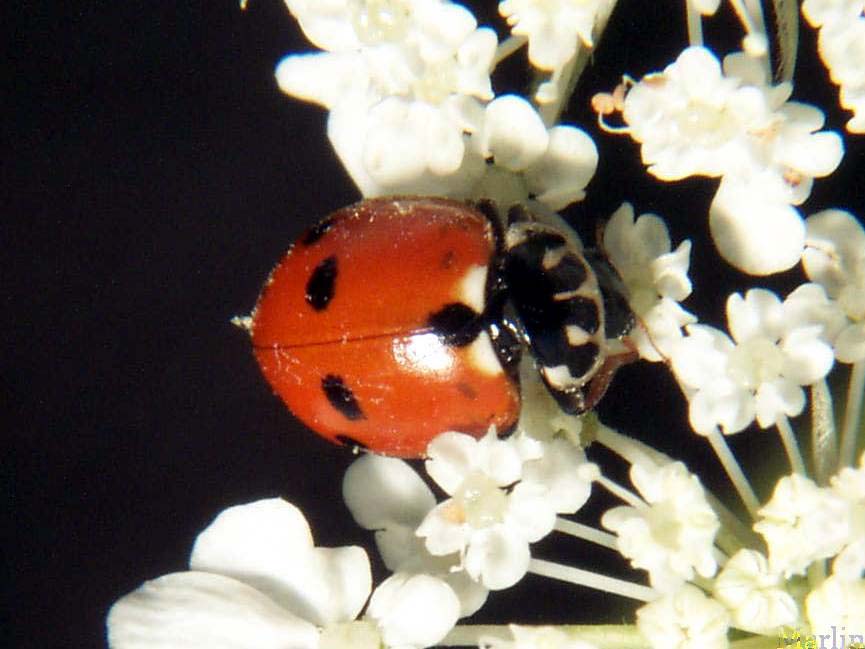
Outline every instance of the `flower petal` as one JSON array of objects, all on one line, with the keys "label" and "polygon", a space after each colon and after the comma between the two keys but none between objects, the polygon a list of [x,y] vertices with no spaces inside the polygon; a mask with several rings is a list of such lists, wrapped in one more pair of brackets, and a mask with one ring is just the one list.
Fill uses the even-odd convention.
[{"label": "flower petal", "polygon": [[598,152],[593,140],[582,130],[569,126],[556,126],[549,130],[549,143],[545,152],[526,172],[526,178],[530,191],[536,195],[537,199],[555,211],[562,209],[572,203],[583,199],[585,195],[584,189],[594,174],[598,163]]},{"label": "flower petal", "polygon": [[475,457],[478,452],[478,441],[469,435],[455,432],[445,432],[433,439],[428,446],[427,453],[428,458],[425,463],[426,472],[449,494],[454,494],[475,464]]},{"label": "flower petal", "polygon": [[288,9],[298,21],[305,35],[310,42],[323,50],[344,51],[354,50],[361,46],[355,27],[351,18],[353,12],[350,11],[346,0],[285,0]]},{"label": "flower petal", "polygon": [[269,499],[224,510],[197,539],[190,560],[191,569],[228,575],[255,587],[295,614],[320,625],[339,620],[354,619],[363,607],[371,589],[370,567],[365,551],[357,546],[330,549],[314,548],[308,526],[301,512],[291,504],[281,499]]},{"label": "flower petal", "polygon": [[778,201],[767,200],[754,188],[723,180],[710,208],[710,228],[712,237],[719,252],[724,259],[737,268],[752,275],[768,275],[786,270],[798,263],[802,255],[805,241],[805,227],[797,210],[788,204]]},{"label": "flower petal", "polygon": [[821,132],[797,137],[793,136],[785,139],[779,138],[776,144],[775,157],[776,161],[789,167],[804,176],[823,177],[833,172],[840,163],[844,153],[844,144],[840,136],[834,132]]},{"label": "flower petal", "polygon": [[728,327],[734,339],[740,344],[756,337],[763,337],[773,341],[780,338],[783,330],[784,322],[784,313],[780,299],[771,291],[759,288],[748,290],[744,298],[738,293],[731,294],[728,298],[726,306],[727,313]]},{"label": "flower petal", "polygon": [[435,497],[421,478],[407,463],[397,459],[368,454],[355,461],[347,470],[343,480],[343,497],[355,521],[364,528],[373,530],[384,528],[393,523],[416,527],[435,505]]},{"label": "flower petal", "polygon": [[375,620],[379,627],[384,645],[388,647],[428,647],[436,644],[454,627],[460,612],[460,603],[454,591],[442,580],[428,575],[411,575],[396,573],[380,584],[373,593],[366,613],[367,617]]},{"label": "flower petal", "polygon": [[505,95],[497,98],[487,105],[483,127],[480,136],[480,145],[485,155],[494,158],[496,164],[512,171],[523,171],[541,158],[548,147],[549,136],[540,116],[528,101],[516,95]]},{"label": "flower petal", "polygon": [[500,525],[487,529],[475,535],[466,552],[465,561],[466,571],[474,578],[480,580],[483,585],[491,590],[504,589],[514,585],[526,574],[531,557],[527,541],[519,537],[512,528]]},{"label": "flower petal", "polygon": [[805,405],[805,394],[801,387],[789,380],[781,378],[774,381],[766,381],[760,384],[755,395],[756,417],[759,425],[764,428],[774,425],[783,415],[795,416],[802,412]]},{"label": "flower petal", "polygon": [[294,616],[265,595],[252,587],[229,577],[200,572],[172,573],[146,583],[114,604],[107,618],[108,642],[111,649],[283,649],[289,645],[294,649],[316,649],[318,645],[318,632],[312,624]]},{"label": "flower petal", "polygon": [[822,329],[819,325],[808,327],[799,327],[790,332],[784,339],[781,346],[785,356],[782,374],[787,378],[800,385],[810,385],[825,377],[832,367],[834,359],[832,349],[828,344],[818,337]]},{"label": "flower petal", "polygon": [[517,530],[530,542],[536,542],[551,532],[555,524],[556,514],[547,489],[539,484],[532,482],[522,481],[513,488],[508,497],[507,523]]},{"label": "flower petal", "polygon": [[835,341],[835,352],[839,361],[846,363],[857,363],[865,360],[865,323],[851,325],[846,328],[840,333]]},{"label": "flower petal", "polygon": [[354,53],[308,53],[285,56],[278,65],[275,74],[279,88],[288,95],[330,108],[352,96],[365,92],[369,82],[369,74],[361,58]]}]

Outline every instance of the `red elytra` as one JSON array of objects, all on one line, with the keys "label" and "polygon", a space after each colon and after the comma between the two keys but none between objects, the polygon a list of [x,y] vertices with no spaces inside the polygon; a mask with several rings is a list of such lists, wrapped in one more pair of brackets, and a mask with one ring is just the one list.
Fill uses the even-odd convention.
[{"label": "red elytra", "polygon": [[252,315],[252,339],[255,355],[267,380],[293,413],[309,427],[333,442],[354,442],[376,452],[399,457],[421,457],[432,437],[451,429],[481,437],[492,424],[504,431],[514,426],[520,410],[519,385],[500,365],[486,331],[479,330],[471,341],[448,342],[431,322],[467,314],[466,302],[480,314],[487,307],[485,278],[496,256],[496,237],[489,217],[465,203],[439,198],[401,197],[366,200],[333,213],[300,238],[271,273]]}]

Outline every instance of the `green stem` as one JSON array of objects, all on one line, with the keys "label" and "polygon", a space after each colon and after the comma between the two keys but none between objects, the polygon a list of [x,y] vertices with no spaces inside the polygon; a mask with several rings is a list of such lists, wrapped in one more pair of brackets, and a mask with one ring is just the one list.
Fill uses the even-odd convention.
[{"label": "green stem", "polygon": [[859,361],[852,366],[848,387],[847,400],[842,430],[839,461],[841,466],[852,466],[855,461],[855,456],[860,435],[860,421],[863,403],[863,391],[865,391],[865,361]]},{"label": "green stem", "polygon": [[695,7],[693,0],[686,0],[686,18],[689,44],[692,46],[703,46],[702,17]]},{"label": "green stem", "polygon": [[[554,629],[564,633],[571,639],[590,643],[600,649],[645,649],[647,645],[646,641],[635,625],[590,624],[582,625],[565,624],[567,625],[548,625],[543,627],[532,625],[518,625],[527,629]],[[512,634],[509,626],[501,625],[458,625],[439,644],[440,646],[459,647],[477,647],[482,638],[505,640],[512,640]]]},{"label": "green stem", "polygon": [[601,530],[576,522],[561,518],[557,518],[554,529],[559,532],[567,534],[571,536],[592,542],[603,547],[618,551],[615,535],[610,534]]},{"label": "green stem", "polygon": [[776,423],[782,442],[793,472],[805,476],[807,473],[799,445],[788,418],[784,415],[780,415]]},{"label": "green stem", "polygon": [[816,481],[821,485],[828,484],[829,477],[837,470],[838,458],[838,437],[836,428],[832,396],[825,379],[811,385],[811,452],[814,472]]},{"label": "green stem", "polygon": [[752,518],[755,518],[760,505],[755,493],[738,462],[726,442],[725,438],[717,431],[706,436],[721,463]]},{"label": "green stem", "polygon": [[529,566],[529,572],[577,585],[618,595],[643,602],[648,602],[658,598],[659,592],[650,587],[565,565],[539,559],[531,559]]}]

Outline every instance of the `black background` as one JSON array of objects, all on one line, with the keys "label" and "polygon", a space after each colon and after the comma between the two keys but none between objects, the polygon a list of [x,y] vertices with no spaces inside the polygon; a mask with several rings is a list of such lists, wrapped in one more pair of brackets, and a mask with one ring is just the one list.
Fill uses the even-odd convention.
[{"label": "black background", "polygon": [[[152,577],[183,568],[195,536],[222,507],[280,494],[303,508],[321,545],[369,542],[368,534],[353,525],[340,499],[340,479],[352,455],[320,440],[300,426],[268,390],[251,356],[247,337],[228,322],[232,315],[248,313],[270,268],[302,229],[330,211],[359,197],[325,142],[323,110],[288,99],[274,86],[273,69],[283,54],[309,49],[282,3],[253,0],[245,13],[232,2],[16,3],[9,19],[3,104],[11,111],[2,122],[2,332],[2,472],[9,520],[3,527],[9,647],[102,647],[104,613],[115,599]],[[721,325],[725,293],[759,284],[785,289],[798,275],[762,281],[741,276],[717,260],[703,230],[714,181],[699,179],[662,186],[645,176],[633,142],[597,133],[587,102],[593,92],[612,89],[623,70],[637,76],[670,63],[686,40],[679,3],[623,2],[565,118],[594,134],[602,160],[587,201],[566,213],[584,235],[626,199],[669,218],[675,242],[693,236],[694,310]],[[711,485],[725,485],[703,442],[687,433],[686,406],[662,367],[634,366],[622,371],[601,408],[604,420],[687,457]],[[489,621],[618,621],[630,607],[591,592],[529,577],[514,590],[495,595],[479,619]],[[818,181],[806,213],[834,204],[864,214],[861,142],[848,138],[849,154],[832,180]],[[833,107],[836,95],[813,60],[814,36],[805,31],[797,98]],[[585,568],[609,560],[586,546],[551,539],[541,544],[541,556],[565,556]],[[779,451],[771,434],[750,434],[731,440],[740,456],[760,464],[766,450]],[[725,46],[733,19],[724,14],[709,31],[711,42]],[[519,86],[520,59],[496,79],[497,89]],[[846,117],[836,109],[829,111],[829,128],[841,129]],[[494,22],[494,3],[488,3],[485,23]]]}]

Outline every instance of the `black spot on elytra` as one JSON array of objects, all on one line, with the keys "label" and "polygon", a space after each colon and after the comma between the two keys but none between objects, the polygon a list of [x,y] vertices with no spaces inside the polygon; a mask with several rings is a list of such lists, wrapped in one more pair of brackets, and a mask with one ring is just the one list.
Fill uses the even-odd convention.
[{"label": "black spot on elytra", "polygon": [[468,399],[473,400],[477,399],[478,395],[477,391],[469,384],[461,381],[456,384],[456,388],[462,395]]},{"label": "black spot on elytra", "polygon": [[318,311],[325,309],[332,298],[334,294],[334,286],[337,273],[337,260],[335,256],[330,256],[319,263],[312,273],[306,285],[305,294],[305,298],[308,304]]},{"label": "black spot on elytra", "polygon": [[450,303],[428,317],[428,324],[444,341],[446,345],[463,346],[472,342],[480,331],[481,326],[479,314],[463,303]]},{"label": "black spot on elytra", "polygon": [[309,228],[300,240],[300,243],[305,246],[309,246],[315,243],[323,237],[330,229],[334,224],[334,220],[332,217],[328,217]]},{"label": "black spot on elytra", "polygon": [[330,374],[322,378],[322,388],[330,404],[346,418],[352,421],[366,418],[350,388],[346,386],[341,376]]}]

